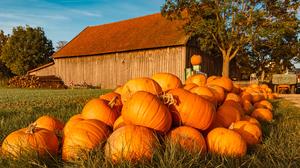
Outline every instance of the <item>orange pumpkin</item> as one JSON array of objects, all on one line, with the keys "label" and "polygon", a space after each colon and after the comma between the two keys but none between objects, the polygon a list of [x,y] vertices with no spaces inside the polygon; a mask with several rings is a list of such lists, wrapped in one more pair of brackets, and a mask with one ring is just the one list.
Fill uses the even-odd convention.
[{"label": "orange pumpkin", "polygon": [[245,141],[242,137],[241,135],[234,131],[224,128],[219,127],[214,129],[208,133],[206,140],[208,149],[210,152],[222,155],[240,157],[245,155],[247,151],[247,146]]},{"label": "orange pumpkin", "polygon": [[113,130],[115,130],[121,127],[126,125],[124,121],[122,116],[119,116],[117,120],[115,122],[113,126]]},{"label": "orange pumpkin", "polygon": [[124,106],[122,110],[122,116],[126,124],[131,124],[138,125],[154,129],[154,130],[165,133],[170,129],[172,123],[172,119],[171,114],[168,109],[158,97],[150,93],[143,91],[138,91],[133,94],[127,101]]},{"label": "orange pumpkin", "polygon": [[161,86],[163,92],[165,92],[169,90],[177,88],[182,87],[182,83],[180,79],[176,76],[170,73],[157,73],[153,75],[152,78],[154,80]]},{"label": "orange pumpkin", "polygon": [[112,127],[115,121],[119,115],[107,104],[110,102],[100,99],[93,99],[89,101],[84,107],[81,114],[84,119],[95,119],[99,120]]},{"label": "orange pumpkin", "polygon": [[242,104],[242,100],[241,97],[234,93],[228,93],[226,96],[225,101],[231,101],[229,100],[233,101],[238,102],[236,103]]},{"label": "orange pumpkin", "polygon": [[45,156],[48,154],[56,155],[58,152],[59,145],[58,140],[54,132],[47,129],[41,128],[36,127],[36,124],[32,124],[27,127],[13,132],[6,137],[3,142],[2,146],[2,150],[1,150],[3,155],[10,156],[17,158],[18,158],[24,155],[28,156],[28,154],[35,153],[36,153],[40,156]]},{"label": "orange pumpkin", "polygon": [[194,93],[208,100],[214,104],[215,105],[217,105],[217,101],[213,92],[212,90],[207,87],[203,86],[197,86],[190,90],[191,93]]},{"label": "orange pumpkin", "polygon": [[261,128],[260,122],[256,119],[253,117],[251,117],[247,115],[246,115],[242,117],[241,121],[247,121],[253,124],[255,124]]},{"label": "orange pumpkin", "polygon": [[189,84],[193,83],[199,86],[205,86],[206,82],[206,76],[203,74],[196,74],[198,75],[193,75],[188,78],[185,83],[185,84]]},{"label": "orange pumpkin", "polygon": [[273,106],[272,105],[269,101],[265,100],[261,100],[263,101],[256,102],[254,105],[255,108],[266,108],[272,111],[273,110]]},{"label": "orange pumpkin", "polygon": [[259,144],[261,142],[262,136],[262,132],[260,128],[260,127],[255,124],[253,124],[247,121],[238,121],[234,123],[230,126],[230,130],[231,129],[236,132],[239,133],[246,142],[248,145],[252,145]]},{"label": "orange pumpkin", "polygon": [[200,152],[204,154],[207,150],[206,148],[206,144],[205,140],[202,135],[199,131],[191,127],[185,126],[180,126],[170,131],[168,135],[169,138],[171,143],[177,144],[181,146],[184,149],[192,153],[198,153]]},{"label": "orange pumpkin", "polygon": [[252,102],[253,100],[252,95],[250,93],[246,92],[242,92],[240,96],[242,99],[242,100],[246,100]]},{"label": "orange pumpkin", "polygon": [[68,133],[64,138],[62,149],[62,159],[65,161],[77,160],[78,158],[85,159],[87,159],[86,158],[85,154],[89,151],[96,148],[97,147],[109,137],[110,131],[108,126],[102,122],[98,120],[88,119],[80,121],[79,121],[71,127]]},{"label": "orange pumpkin", "polygon": [[105,94],[100,96],[99,98],[105,100],[109,102],[109,104],[114,111],[119,115],[120,115],[123,105],[121,99],[121,95],[115,92],[110,92]]},{"label": "orange pumpkin", "polygon": [[117,86],[119,87],[115,88],[114,92],[119,94],[120,96],[122,94],[123,86]]},{"label": "orange pumpkin", "polygon": [[233,87],[231,92],[237,94],[237,95],[241,93],[241,89],[239,85],[235,84],[233,84]]},{"label": "orange pumpkin", "polygon": [[158,94],[162,93],[162,89],[158,83],[152,79],[151,78],[147,78],[143,77],[145,78],[138,78],[127,81],[123,87],[121,96],[123,104],[136,92],[139,91],[145,91],[151,93],[155,95],[160,95]]},{"label": "orange pumpkin", "polygon": [[38,118],[35,122],[37,124],[36,126],[40,128],[44,128],[57,133],[60,131],[62,131],[64,127],[64,123],[53,117],[49,116],[42,116]]},{"label": "orange pumpkin", "polygon": [[227,77],[223,77],[223,76],[221,77],[212,77],[212,79],[209,79],[207,83],[207,85],[214,85],[219,86],[223,88],[228,92],[232,92],[231,91],[233,88],[233,83],[231,79]]},{"label": "orange pumpkin", "polygon": [[126,125],[114,131],[111,135],[107,140],[107,142],[105,146],[105,156],[110,159],[115,163],[123,160],[135,162],[135,161],[139,161],[141,159],[151,159],[156,148],[157,143],[158,143],[156,138],[153,132],[149,129],[145,127],[138,126],[132,125]]},{"label": "orange pumpkin", "polygon": [[251,114],[253,112],[254,108],[254,107],[250,101],[246,100],[242,100],[242,106],[246,114]]},{"label": "orange pumpkin", "polygon": [[202,57],[199,55],[193,55],[190,60],[192,65],[200,65],[202,62]]},{"label": "orange pumpkin", "polygon": [[185,84],[183,87],[183,89],[190,91],[192,89],[196,87],[197,87],[199,86],[193,83],[188,83],[190,84]]},{"label": "orange pumpkin", "polygon": [[235,108],[239,111],[241,116],[244,116],[245,114],[245,112],[241,104],[240,104],[236,102],[231,100],[226,100],[228,101],[224,101],[223,105],[226,105],[231,106]]},{"label": "orange pumpkin", "polygon": [[172,96],[174,100],[172,104],[171,103],[169,108],[170,108],[173,113],[171,114],[179,114],[179,118],[182,124],[185,125],[189,126],[202,130],[204,130],[208,128],[212,122],[214,118],[216,109],[214,105],[210,102],[202,97],[180,88],[176,89],[174,89],[167,92]]},{"label": "orange pumpkin", "polygon": [[66,122],[65,127],[63,129],[64,136],[69,133],[69,131],[73,126],[75,124],[80,121],[85,120],[83,119],[81,114],[77,114],[73,116],[67,121],[67,124]]},{"label": "orange pumpkin", "polygon": [[217,100],[218,104],[222,104],[225,99],[226,94],[224,89],[222,87],[214,85],[215,86],[208,85],[208,88],[212,91],[214,95]]},{"label": "orange pumpkin", "polygon": [[269,109],[262,108],[258,108],[256,109],[252,112],[251,116],[259,120],[271,122],[273,118],[273,114],[272,113]]},{"label": "orange pumpkin", "polygon": [[241,115],[239,110],[231,105],[225,104],[224,104],[218,108],[217,111],[215,121],[218,125],[222,125],[223,127],[228,128],[232,123],[240,120],[241,119]]}]

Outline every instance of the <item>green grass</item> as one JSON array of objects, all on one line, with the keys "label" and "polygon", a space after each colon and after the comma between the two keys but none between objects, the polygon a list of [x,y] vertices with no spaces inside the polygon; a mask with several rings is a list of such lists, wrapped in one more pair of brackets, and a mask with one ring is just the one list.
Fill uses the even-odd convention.
[{"label": "green grass", "polygon": [[[218,156],[210,154],[204,156],[190,154],[174,146],[161,144],[162,146],[155,154],[152,160],[136,163],[123,162],[118,165],[113,165],[110,161],[105,159],[101,148],[91,152],[87,161],[76,161],[76,163],[65,163],[60,159],[61,155],[51,158],[27,157],[23,157],[19,160],[15,160],[4,158],[0,156],[0,167],[97,167],[162,167],[171,168],[206,167],[280,167],[284,168],[293,167],[300,167],[300,109],[295,107],[289,102],[285,100],[276,100],[272,102],[275,108],[274,113],[274,122],[270,123],[262,123],[264,137],[262,144],[249,148],[246,156],[242,158],[234,158]],[[88,100],[108,91],[90,89],[58,90],[4,89],[0,89],[0,142],[11,132],[20,128],[25,127],[40,116],[47,114],[58,118],[64,121],[66,121],[73,115],[81,112],[82,107]]]}]

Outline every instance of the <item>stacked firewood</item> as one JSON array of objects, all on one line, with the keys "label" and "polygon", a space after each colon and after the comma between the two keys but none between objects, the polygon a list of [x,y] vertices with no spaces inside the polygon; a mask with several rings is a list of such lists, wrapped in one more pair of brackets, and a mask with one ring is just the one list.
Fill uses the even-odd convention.
[{"label": "stacked firewood", "polygon": [[25,75],[23,76],[16,76],[12,78],[8,81],[8,85],[11,87],[24,88],[66,88],[66,87],[61,79],[55,76],[37,76],[29,75]]}]

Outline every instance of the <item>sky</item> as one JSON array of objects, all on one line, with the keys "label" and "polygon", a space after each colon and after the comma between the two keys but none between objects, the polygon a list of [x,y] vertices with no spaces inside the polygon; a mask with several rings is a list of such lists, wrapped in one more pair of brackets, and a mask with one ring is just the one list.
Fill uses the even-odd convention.
[{"label": "sky", "polygon": [[56,46],[58,41],[69,41],[87,26],[96,25],[113,22],[136,17],[159,12],[165,0],[0,0],[0,30],[3,30],[7,34],[11,34],[12,28],[16,26],[23,26],[28,25],[32,27],[36,27],[38,26],[43,28],[48,39],[52,40],[54,46]]}]

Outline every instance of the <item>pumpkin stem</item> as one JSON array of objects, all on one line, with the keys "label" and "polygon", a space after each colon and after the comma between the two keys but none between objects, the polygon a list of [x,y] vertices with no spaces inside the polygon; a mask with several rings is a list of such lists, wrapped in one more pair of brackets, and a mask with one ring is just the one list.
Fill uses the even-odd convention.
[{"label": "pumpkin stem", "polygon": [[27,128],[26,133],[33,134],[35,129],[36,129],[37,125],[37,123],[31,123]]},{"label": "pumpkin stem", "polygon": [[228,129],[232,130],[233,128],[234,130],[234,123],[231,123],[231,124]]},{"label": "pumpkin stem", "polygon": [[169,106],[177,103],[176,99],[174,98],[172,94],[165,93],[159,96],[160,100],[161,99],[164,104]]},{"label": "pumpkin stem", "polygon": [[111,107],[109,108],[113,108],[115,106],[117,98],[119,97],[116,96],[107,104]]}]

